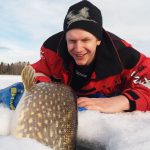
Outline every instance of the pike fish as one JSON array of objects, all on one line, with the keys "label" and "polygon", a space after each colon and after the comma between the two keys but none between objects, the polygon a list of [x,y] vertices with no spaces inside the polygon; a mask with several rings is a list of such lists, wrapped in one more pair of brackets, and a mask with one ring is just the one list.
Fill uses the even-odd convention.
[{"label": "pike fish", "polygon": [[14,117],[12,123],[11,134],[16,137],[21,138],[25,137],[34,139],[48,146],[54,150],[76,150],[76,143],[77,121],[77,112],[75,100],[75,95],[70,87],[59,83],[44,83],[44,82],[36,84],[34,82],[34,73],[35,75],[34,69],[30,66],[26,66],[22,72],[22,79],[26,90],[19,103],[14,113]]}]

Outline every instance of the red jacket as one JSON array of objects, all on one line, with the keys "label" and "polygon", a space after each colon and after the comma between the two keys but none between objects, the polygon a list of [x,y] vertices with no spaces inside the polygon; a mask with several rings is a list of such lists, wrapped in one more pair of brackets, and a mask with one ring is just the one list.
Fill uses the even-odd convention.
[{"label": "red jacket", "polygon": [[[117,93],[124,95],[128,98],[130,105],[130,111],[137,110],[145,111],[150,110],[150,59],[136,50],[129,44],[115,35],[107,31],[103,30],[103,36],[101,45],[97,47],[96,54],[96,64],[94,72],[92,73],[90,81],[83,87],[77,91],[76,90],[77,94],[86,96],[90,94],[99,93],[109,96]],[[32,65],[36,72],[36,82],[46,82],[57,81],[69,85],[72,77],[73,65],[71,56],[68,54],[67,47],[63,32],[59,32],[46,40],[41,48],[41,59],[37,62]]]}]

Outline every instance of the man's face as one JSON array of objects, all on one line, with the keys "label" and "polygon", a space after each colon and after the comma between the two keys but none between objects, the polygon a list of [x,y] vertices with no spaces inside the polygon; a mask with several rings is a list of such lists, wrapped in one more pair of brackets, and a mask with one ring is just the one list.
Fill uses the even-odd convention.
[{"label": "man's face", "polygon": [[66,34],[67,46],[69,54],[73,57],[77,65],[83,65],[81,66],[88,65],[93,61],[93,60],[95,56],[97,44],[98,46],[100,43],[96,37],[92,34],[84,30],[80,29],[70,29]]}]

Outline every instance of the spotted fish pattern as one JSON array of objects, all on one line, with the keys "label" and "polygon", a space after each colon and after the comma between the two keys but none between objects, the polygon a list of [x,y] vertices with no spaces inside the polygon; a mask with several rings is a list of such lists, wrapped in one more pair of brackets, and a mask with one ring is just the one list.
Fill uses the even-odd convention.
[{"label": "spotted fish pattern", "polygon": [[11,129],[12,134],[19,138],[26,137],[35,139],[40,142],[50,147],[54,150],[75,150],[76,146],[77,119],[77,112],[75,100],[75,96],[71,88],[65,85],[57,83],[42,83],[34,84],[33,76],[34,70],[30,66],[26,67],[22,76],[26,75],[23,80],[24,84],[26,84],[26,80],[27,76],[31,77],[32,84],[28,83],[29,86],[25,86],[29,90],[26,90],[15,111],[15,114],[13,120],[12,131]]}]

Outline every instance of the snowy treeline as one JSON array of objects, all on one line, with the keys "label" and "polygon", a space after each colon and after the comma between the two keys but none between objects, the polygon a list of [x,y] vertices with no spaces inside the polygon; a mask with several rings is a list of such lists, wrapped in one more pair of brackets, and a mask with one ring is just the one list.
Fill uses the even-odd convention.
[{"label": "snowy treeline", "polygon": [[12,64],[1,62],[0,65],[0,74],[3,75],[1,74],[14,75],[19,75],[24,67],[26,65],[30,63],[28,62],[22,62],[10,63]]}]

